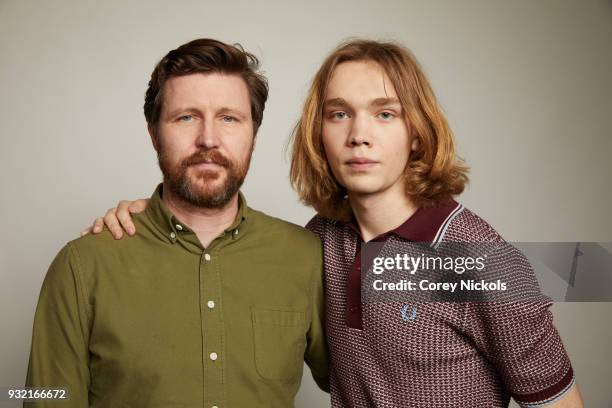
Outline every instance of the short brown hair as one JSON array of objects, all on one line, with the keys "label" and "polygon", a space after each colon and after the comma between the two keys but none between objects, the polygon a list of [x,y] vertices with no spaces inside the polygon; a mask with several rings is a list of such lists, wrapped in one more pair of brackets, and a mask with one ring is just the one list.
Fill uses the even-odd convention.
[{"label": "short brown hair", "polygon": [[382,67],[392,82],[404,111],[404,118],[419,142],[417,150],[412,152],[405,170],[406,194],[419,206],[430,207],[441,203],[462,192],[468,180],[467,175],[468,167],[456,156],[452,132],[444,116],[428,81],[413,55],[404,47],[395,43],[366,40],[354,40],[339,45],[326,59],[315,76],[304,105],[301,118],[295,128],[292,137],[293,142],[290,175],[290,181],[303,203],[313,207],[323,216],[346,221],[351,218],[351,210],[348,202],[345,198],[346,190],[334,177],[328,164],[322,142],[322,118],[327,86],[336,66],[346,61],[374,61]]},{"label": "short brown hair", "polygon": [[195,39],[169,52],[158,63],[152,73],[145,96],[144,113],[149,126],[154,127],[158,124],[163,100],[163,89],[165,83],[169,78],[196,73],[216,73],[235,74],[241,76],[247,85],[250,97],[251,113],[254,125],[254,133],[256,133],[262,121],[265,104],[268,94],[268,87],[266,78],[259,72],[259,61],[254,55],[245,51],[239,44],[229,45],[214,39]]}]

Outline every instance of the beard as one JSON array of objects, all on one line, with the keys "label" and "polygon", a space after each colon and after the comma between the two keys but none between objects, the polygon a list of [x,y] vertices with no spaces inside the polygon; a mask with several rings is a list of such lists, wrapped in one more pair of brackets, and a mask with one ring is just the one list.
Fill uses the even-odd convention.
[{"label": "beard", "polygon": [[[158,154],[158,162],[164,178],[164,183],[177,197],[194,206],[211,209],[221,208],[228,204],[240,188],[247,174],[252,154],[252,148],[246,160],[240,161],[233,161],[227,158],[215,149],[202,149],[177,164],[170,159],[161,145]],[[198,170],[192,167],[203,163],[214,163],[222,168],[216,170]],[[221,182],[217,179],[223,178],[225,172],[225,178]]]}]

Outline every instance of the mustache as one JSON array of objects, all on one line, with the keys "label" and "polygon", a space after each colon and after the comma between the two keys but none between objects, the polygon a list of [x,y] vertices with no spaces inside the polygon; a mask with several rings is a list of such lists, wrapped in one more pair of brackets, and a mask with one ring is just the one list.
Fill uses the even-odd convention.
[{"label": "mustache", "polygon": [[213,163],[220,166],[228,168],[232,165],[229,159],[228,159],[217,150],[200,150],[195,153],[189,157],[185,159],[182,163],[183,167],[186,167],[199,164],[206,163]]}]

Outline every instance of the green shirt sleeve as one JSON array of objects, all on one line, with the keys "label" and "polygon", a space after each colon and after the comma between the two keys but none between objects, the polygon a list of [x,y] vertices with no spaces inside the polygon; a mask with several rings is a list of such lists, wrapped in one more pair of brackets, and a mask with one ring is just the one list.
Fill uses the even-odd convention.
[{"label": "green shirt sleeve", "polygon": [[320,242],[319,242],[317,254],[317,268],[313,273],[313,283],[311,289],[312,303],[312,309],[311,322],[307,337],[307,345],[305,357],[306,362],[310,368],[314,379],[318,386],[325,392],[329,392],[329,361],[325,330],[325,307],[323,283],[323,274],[322,251]]},{"label": "green shirt sleeve", "polygon": [[69,400],[25,402],[23,407],[87,407],[90,378],[88,363],[88,338],[86,304],[83,287],[79,282],[76,251],[69,243],[61,250],[52,263],[43,282],[34,319],[32,342],[26,383],[27,387],[64,388],[69,392]]}]

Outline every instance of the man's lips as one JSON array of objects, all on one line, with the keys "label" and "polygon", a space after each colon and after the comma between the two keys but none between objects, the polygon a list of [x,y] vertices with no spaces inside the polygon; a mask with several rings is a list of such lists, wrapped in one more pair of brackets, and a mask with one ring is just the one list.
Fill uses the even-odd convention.
[{"label": "man's lips", "polygon": [[195,169],[202,170],[217,170],[222,168],[225,167],[221,164],[216,163],[212,161],[203,161],[201,162],[192,164],[190,167],[194,167]]},{"label": "man's lips", "polygon": [[346,161],[345,164],[354,169],[366,169],[374,166],[380,162],[371,159],[365,158],[353,158]]}]

